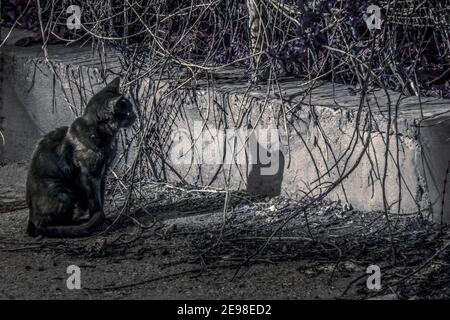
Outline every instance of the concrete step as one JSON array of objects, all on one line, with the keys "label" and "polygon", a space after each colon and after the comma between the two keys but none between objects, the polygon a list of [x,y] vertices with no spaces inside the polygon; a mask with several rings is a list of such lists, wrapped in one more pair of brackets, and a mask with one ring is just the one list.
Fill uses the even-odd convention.
[{"label": "concrete step", "polygon": [[[204,164],[200,166],[171,157],[173,150],[166,150],[168,156],[166,160],[186,181],[223,187],[226,179],[232,189],[246,189],[252,193],[274,195],[280,193],[294,197],[313,196],[325,192],[344,175],[345,179],[326,197],[348,203],[358,210],[382,210],[384,206],[382,187],[389,111],[391,120],[397,117],[396,125],[391,121],[390,148],[385,186],[387,204],[392,212],[409,213],[420,211],[430,212],[436,221],[450,221],[450,197],[445,185],[450,157],[450,128],[449,124],[450,101],[434,98],[401,97],[396,92],[376,90],[365,96],[364,108],[359,109],[361,97],[349,86],[327,83],[317,83],[312,91],[308,91],[310,84],[294,79],[281,79],[278,86],[258,85],[248,89],[248,83],[243,80],[244,70],[226,69],[211,74],[215,80],[214,87],[208,86],[201,77],[174,91],[174,86],[183,81],[183,76],[159,81],[149,80],[147,85],[153,85],[157,104],[151,108],[168,108],[175,121],[171,131],[192,128],[200,121],[206,121],[209,127],[221,129],[239,127],[250,125],[263,128],[279,128],[280,148],[273,160],[280,170],[265,176],[263,164]],[[101,87],[101,79],[109,69],[118,69],[118,57],[110,52],[105,63],[89,47],[65,46],[51,46],[48,51],[51,64],[46,63],[40,46],[21,48],[7,45],[2,48],[4,79],[1,92],[3,103],[0,113],[4,120],[0,124],[6,143],[0,150],[0,162],[26,161],[39,137],[56,127],[69,124],[81,111],[93,92]],[[73,83],[85,83],[84,90],[75,91]],[[179,176],[171,173],[169,180],[180,180]],[[154,124],[159,129],[167,124]],[[221,114],[212,111],[220,109],[225,112]],[[174,100],[173,93],[182,99]],[[57,77],[52,74],[56,69]]]},{"label": "concrete step", "polygon": [[[362,210],[380,210],[384,208],[382,185],[386,150],[389,109],[391,114],[390,139],[385,186],[387,205],[392,212],[409,213],[420,211],[431,211],[435,220],[450,221],[450,211],[448,193],[443,203],[444,188],[450,157],[450,129],[448,125],[450,106],[450,101],[434,98],[401,97],[396,92],[376,90],[366,97],[367,101],[359,116],[360,95],[352,95],[348,86],[326,83],[321,83],[309,93],[305,92],[308,88],[298,80],[287,79],[279,83],[280,87],[269,90],[266,85],[247,92],[247,84],[216,81],[214,93],[198,84],[195,102],[202,107],[202,116],[206,119],[211,101],[225,101],[223,105],[229,115],[228,122],[243,108],[247,112],[246,121],[264,127],[278,127],[281,141],[280,170],[272,176],[252,175],[251,171],[257,171],[254,166],[250,168],[247,184],[253,192],[269,192],[279,183],[283,194],[299,196],[313,189],[312,195],[318,195],[324,192],[342,176],[347,177],[329,194],[328,198],[350,203],[353,207]],[[186,108],[187,114],[186,119],[200,120],[197,107]],[[191,176],[197,176],[196,167],[185,167]],[[234,180],[239,181],[239,174],[233,171]],[[366,119],[371,115],[371,127]],[[203,175],[210,171],[202,167]],[[398,115],[394,114],[398,102]],[[357,167],[350,173],[352,166]],[[213,124],[215,119],[209,119]],[[269,91],[274,92],[268,96]]]}]

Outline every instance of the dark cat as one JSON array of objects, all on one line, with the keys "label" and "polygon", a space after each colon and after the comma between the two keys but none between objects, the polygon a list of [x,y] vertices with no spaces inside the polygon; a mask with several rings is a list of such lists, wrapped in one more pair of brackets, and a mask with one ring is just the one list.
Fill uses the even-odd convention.
[{"label": "dark cat", "polygon": [[109,166],[115,157],[117,148],[116,136],[120,128],[130,127],[136,118],[130,102],[119,93],[120,78],[116,78],[103,89],[91,98],[83,115],[75,120],[70,127],[61,127],[47,134],[38,144],[33,154],[28,173],[26,188],[26,199],[29,209],[28,234],[32,236],[42,235],[49,237],[81,237],[91,235],[103,222],[105,218],[103,208],[106,172]]}]

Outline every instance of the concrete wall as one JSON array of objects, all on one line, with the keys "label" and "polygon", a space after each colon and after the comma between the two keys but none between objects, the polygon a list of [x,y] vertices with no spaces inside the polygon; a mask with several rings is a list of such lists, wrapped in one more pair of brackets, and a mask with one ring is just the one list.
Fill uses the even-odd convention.
[{"label": "concrete wall", "polygon": [[[60,45],[51,47],[49,51],[51,56],[50,63],[46,62],[40,46],[34,46],[22,48],[11,45],[6,45],[0,50],[3,61],[3,79],[0,91],[3,103],[0,112],[2,130],[5,140],[5,144],[0,151],[0,162],[7,162],[28,161],[36,141],[42,136],[57,127],[68,125],[81,113],[86,102],[94,92],[102,87],[102,83],[98,68],[85,67],[79,62],[89,64],[93,60],[90,48],[71,48]],[[84,90],[78,90],[73,84],[76,83],[84,83]],[[54,69],[59,77],[54,76]]]},{"label": "concrete wall", "polygon": [[[384,206],[381,184],[383,174],[387,124],[387,100],[379,92],[370,96],[373,114],[371,131],[365,121],[368,110],[364,109],[357,126],[359,97],[350,95],[346,87],[324,84],[313,91],[310,99],[301,93],[301,83],[291,81],[282,83],[283,101],[273,93],[268,99],[265,86],[246,92],[246,86],[236,81],[218,81],[213,91],[209,90],[199,80],[196,90],[185,91],[185,96],[192,96],[183,102],[183,116],[177,114],[176,129],[187,129],[197,121],[205,120],[212,128],[218,124],[217,114],[211,113],[211,103],[220,102],[227,115],[220,121],[225,121],[230,129],[236,125],[236,115],[245,110],[241,124],[280,128],[281,147],[279,160],[280,169],[272,176],[261,175],[261,164],[251,165],[201,165],[171,163],[170,156],[166,160],[189,182],[208,185],[214,177],[214,186],[223,186],[226,179],[232,188],[246,189],[253,193],[273,195],[278,193],[300,198],[313,189],[312,196],[324,192],[352,167],[357,167],[343,182],[330,193],[328,198],[351,203],[355,208],[363,210],[381,210]],[[48,64],[43,59],[38,48],[8,49],[4,52],[7,71],[2,91],[4,103],[1,113],[6,144],[1,151],[0,160],[6,162],[27,160],[32,151],[32,147],[39,137],[56,127],[69,124],[80,111],[93,92],[69,92],[72,79],[84,81],[87,87],[96,90],[101,87],[100,75],[95,63],[80,66],[80,61],[91,60],[86,50],[78,52],[70,51],[72,58],[67,58],[68,48],[58,47],[51,52],[53,65],[61,79],[55,79]],[[443,100],[424,99],[427,121],[421,121],[420,107],[414,97],[402,100],[397,133],[392,129],[389,134],[391,139],[386,182],[387,204],[393,212],[409,213],[431,208],[435,219],[440,222],[444,187],[450,152],[448,117],[449,103]],[[444,221],[450,221],[450,197],[447,191],[444,203]],[[170,82],[162,83],[156,92],[159,97],[163,96]],[[364,142],[370,131],[371,137],[368,147],[364,149]],[[172,173],[168,178],[174,182],[180,178]],[[401,176],[396,165],[398,156]],[[286,116],[281,110],[289,110]],[[343,157],[344,161],[335,161]]]},{"label": "concrete wall", "polygon": [[[209,109],[207,100],[223,101],[223,96],[227,96],[227,102],[223,104],[228,115],[228,123],[233,123],[232,116],[238,114],[240,109],[248,110],[244,123],[270,128],[278,127],[281,143],[280,170],[271,176],[256,174],[252,166],[227,165],[222,176],[230,176],[231,186],[247,188],[253,191],[281,183],[281,194],[300,198],[307,192],[314,190],[310,195],[318,195],[327,191],[332,184],[351,171],[352,167],[357,167],[342,183],[331,192],[328,198],[350,203],[356,208],[364,210],[381,210],[384,206],[381,184],[381,178],[384,170],[385,134],[373,130],[369,144],[366,150],[363,142],[367,139],[369,132],[361,127],[360,136],[355,135],[357,109],[347,108],[342,109],[317,106],[299,105],[292,110],[285,131],[282,107],[279,99],[245,99],[243,93],[220,88],[214,93],[199,90],[196,94],[197,105],[205,106],[200,115],[197,108],[184,105],[187,111],[186,120],[178,122],[178,127],[185,128],[194,126],[194,122],[205,118],[212,128],[216,120]],[[400,213],[411,213],[427,207],[427,193],[418,194],[418,190],[425,187],[418,177],[419,164],[417,160],[421,151],[419,144],[413,138],[403,136],[399,145],[399,154],[401,178],[401,187],[398,181],[398,172],[396,162],[397,147],[394,135],[391,136],[391,153],[388,159],[388,171],[386,185],[386,193],[388,205],[395,213],[398,209],[398,193],[402,194]],[[218,165],[214,166],[174,165],[179,168],[188,182],[210,181],[212,173],[219,169]],[[223,177],[216,180],[218,185],[223,184]],[[286,104],[284,108],[290,108],[295,104]]]}]

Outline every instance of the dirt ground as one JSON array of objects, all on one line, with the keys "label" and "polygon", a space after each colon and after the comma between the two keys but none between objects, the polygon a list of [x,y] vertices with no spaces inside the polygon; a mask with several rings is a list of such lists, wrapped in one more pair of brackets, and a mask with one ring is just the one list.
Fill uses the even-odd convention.
[{"label": "dirt ground", "polygon": [[[118,256],[95,258],[90,259],[65,253],[60,253],[57,246],[49,250],[24,249],[33,245],[41,246],[43,242],[32,242],[26,237],[22,236],[26,212],[21,211],[13,214],[2,215],[1,231],[8,227],[9,233],[2,233],[1,243],[5,244],[5,239],[18,241],[0,253],[1,284],[0,298],[6,299],[159,299],[314,299],[333,298],[339,296],[340,292],[348,283],[348,279],[340,279],[331,285],[326,284],[329,273],[313,274],[303,271],[301,262],[284,262],[273,264],[259,264],[251,268],[242,278],[232,281],[235,270],[231,268],[198,271],[167,277],[167,275],[198,269],[200,264],[191,262],[196,260],[195,255],[189,252],[184,238],[180,236],[165,240],[159,239],[147,239],[152,245],[146,247],[141,256],[127,256],[126,252]],[[66,288],[67,267],[73,264],[81,267],[82,290],[70,290]],[[119,287],[132,283],[131,287],[107,289],[115,286]],[[151,281],[159,277],[164,277],[159,280]],[[133,284],[148,281],[140,285]],[[24,241],[18,246],[19,241]]]},{"label": "dirt ground", "polygon": [[[25,233],[28,210],[23,209],[23,195],[24,168],[19,166],[0,169],[1,182],[0,231],[0,299],[369,299],[449,298],[449,263],[447,230],[437,228],[418,216],[397,217],[393,222],[393,232],[388,233],[382,213],[362,213],[344,209],[339,204],[322,203],[302,213],[298,213],[286,224],[287,219],[301,204],[280,197],[269,199],[251,199],[240,193],[234,193],[230,198],[229,210],[223,214],[224,193],[217,190],[201,190],[152,182],[140,190],[146,204],[139,209],[130,208],[126,214],[121,209],[119,196],[110,194],[107,209],[108,220],[102,232],[90,238],[73,240],[30,238]],[[368,265],[380,265],[382,290],[369,290],[366,285]],[[66,283],[69,276],[66,269],[71,265],[79,266],[81,271],[81,289],[69,290]],[[392,263],[392,242],[396,252],[396,263]],[[270,236],[279,227],[276,236]]]}]

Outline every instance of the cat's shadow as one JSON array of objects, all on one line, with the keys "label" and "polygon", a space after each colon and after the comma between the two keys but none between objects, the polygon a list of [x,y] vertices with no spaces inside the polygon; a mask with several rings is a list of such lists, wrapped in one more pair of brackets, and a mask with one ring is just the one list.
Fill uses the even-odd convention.
[{"label": "cat's shadow", "polygon": [[254,196],[271,197],[279,196],[281,193],[281,188],[284,174],[285,158],[283,152],[278,149],[271,151],[265,148],[258,142],[256,142],[257,146],[256,150],[255,161],[250,165],[250,169],[247,178],[247,193]]}]

